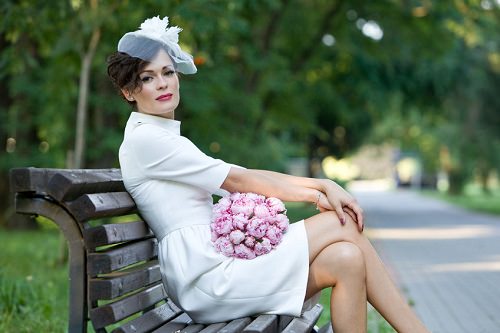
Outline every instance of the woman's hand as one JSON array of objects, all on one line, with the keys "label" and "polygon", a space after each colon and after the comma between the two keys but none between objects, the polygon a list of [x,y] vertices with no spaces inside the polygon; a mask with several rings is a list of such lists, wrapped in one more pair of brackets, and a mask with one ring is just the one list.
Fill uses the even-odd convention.
[{"label": "woman's hand", "polygon": [[345,224],[346,219],[345,215],[346,213],[357,223],[359,231],[363,231],[364,227],[363,218],[363,211],[353,196],[336,183],[330,180],[322,180],[322,190],[319,194],[319,198],[317,202],[317,208],[321,211],[335,210],[341,223]]}]

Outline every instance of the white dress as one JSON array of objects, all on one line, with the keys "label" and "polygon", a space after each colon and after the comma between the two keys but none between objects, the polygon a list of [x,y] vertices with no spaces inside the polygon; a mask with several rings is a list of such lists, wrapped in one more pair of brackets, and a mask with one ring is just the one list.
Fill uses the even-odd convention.
[{"label": "white dress", "polygon": [[170,298],[197,322],[204,323],[218,322],[256,314],[284,314],[298,316],[302,312],[309,270],[307,238],[303,221],[292,223],[279,246],[269,253],[250,260],[230,258],[216,252],[211,241],[210,225],[212,210],[212,194],[222,191],[220,187],[232,166],[221,160],[211,158],[199,150],[191,141],[180,135],[180,122],[156,116],[133,112],[126,125],[124,139],[119,152],[120,163],[125,186],[134,199],[142,216],[148,224],[159,241],[159,259],[163,282]]}]

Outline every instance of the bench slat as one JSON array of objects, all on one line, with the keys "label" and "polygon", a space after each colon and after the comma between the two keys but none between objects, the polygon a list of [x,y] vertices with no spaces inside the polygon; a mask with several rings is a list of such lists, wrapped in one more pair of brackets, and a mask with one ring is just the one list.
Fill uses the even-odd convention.
[{"label": "bench slat", "polygon": [[246,318],[242,318],[236,319],[228,323],[225,327],[220,330],[220,333],[233,333],[240,332],[247,326],[251,323],[252,319],[249,317],[244,317]]},{"label": "bench slat", "polygon": [[126,323],[117,329],[113,330],[113,333],[132,333],[149,332],[154,329],[160,326],[179,315],[183,312],[177,307],[169,300],[164,304],[156,308],[147,312],[141,316],[130,321]]},{"label": "bench slat", "polygon": [[269,333],[276,332],[278,327],[277,328],[278,322],[278,315],[260,315],[245,328],[242,332],[249,333]]},{"label": "bench slat", "polygon": [[192,320],[185,312],[168,323],[164,325],[156,330],[155,330],[151,333],[170,333],[182,330],[183,329],[188,325],[194,322]]},{"label": "bench slat", "polygon": [[310,332],[319,318],[323,309],[321,305],[317,304],[313,308],[309,310],[304,312],[300,318],[294,318],[287,327],[283,331],[283,333],[307,332]]},{"label": "bench slat", "polygon": [[205,325],[201,324],[192,324],[185,327],[185,328],[178,332],[181,333],[193,333],[204,332]]},{"label": "bench slat", "polygon": [[127,192],[112,192],[108,193],[102,193],[86,194],[81,196],[77,199],[69,203],[68,207],[71,212],[79,222],[83,222],[92,219],[130,214],[137,212],[136,206],[133,200]]},{"label": "bench slat", "polygon": [[131,315],[147,308],[159,302],[167,297],[162,284],[160,283],[154,286],[115,302],[104,305],[90,310],[90,317],[95,328],[98,329],[110,325],[130,316]]},{"label": "bench slat", "polygon": [[87,257],[87,272],[90,277],[94,277],[100,274],[106,274],[121,268],[146,260],[151,260],[157,256],[157,240],[154,238],[149,239],[133,243],[127,243],[127,245],[119,246],[115,247],[110,250],[103,252],[90,253]]},{"label": "bench slat", "polygon": [[89,298],[91,301],[100,300],[109,300],[113,299],[140,288],[161,280],[161,274],[157,260],[148,262],[143,265],[126,270],[112,273],[103,277],[89,279]]},{"label": "bench slat", "polygon": [[64,169],[46,169],[34,168],[30,167],[28,168],[14,168],[10,170],[10,189],[14,192],[22,193],[23,192],[37,192],[40,194],[47,194],[47,185],[49,181],[52,176],[58,173],[68,171]]},{"label": "bench slat", "polygon": [[48,183],[48,193],[57,200],[62,201],[70,201],[75,199],[83,194],[113,192],[122,192],[126,190],[122,181],[121,170],[117,169],[100,170],[96,171],[92,170],[91,171],[83,169],[85,170],[68,170],[68,172],[59,172],[52,177]]},{"label": "bench slat", "polygon": [[319,329],[318,333],[334,333],[333,330],[331,323],[327,324],[326,324]]},{"label": "bench slat", "polygon": [[86,244],[89,248],[94,249],[99,246],[107,245],[117,243],[130,241],[145,238],[152,237],[153,235],[146,223],[143,221],[138,221],[134,222],[109,224],[103,225],[86,229],[83,232],[84,239]]},{"label": "bench slat", "polygon": [[[106,192],[117,191],[124,191],[124,187],[122,182],[121,169],[66,169],[44,168],[37,168],[29,167],[27,168],[14,168],[10,170],[10,189],[14,192],[38,192],[42,194],[49,194],[57,199],[61,196],[49,192],[49,184],[54,176],[61,177],[70,178],[76,183],[114,183],[112,187],[106,184],[107,188]],[[88,188],[81,188],[80,193],[76,193],[74,198],[82,193],[89,193]],[[103,192],[98,186],[93,193]],[[56,191],[62,191],[60,188]]]},{"label": "bench slat", "polygon": [[198,332],[203,333],[216,333],[220,331],[220,330],[228,324],[224,323],[215,323],[209,325],[200,331]]},{"label": "bench slat", "polygon": [[286,315],[280,315],[278,319],[278,331],[282,331],[295,317]]}]

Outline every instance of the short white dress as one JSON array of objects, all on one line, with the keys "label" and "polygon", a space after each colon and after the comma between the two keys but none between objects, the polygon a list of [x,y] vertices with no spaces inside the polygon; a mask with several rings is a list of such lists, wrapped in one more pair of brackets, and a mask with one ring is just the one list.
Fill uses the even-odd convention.
[{"label": "short white dress", "polygon": [[142,216],[148,224],[159,241],[159,260],[163,283],[170,298],[195,321],[201,323],[219,322],[256,314],[282,314],[299,316],[303,308],[309,269],[307,238],[303,220],[292,224],[278,247],[269,253],[250,260],[231,258],[216,252],[211,241],[210,225],[212,212],[212,194],[223,194],[220,188],[231,167],[238,167],[217,159],[213,159],[202,152],[188,139],[180,135],[180,122],[133,111],[126,125],[123,143],[120,148],[119,157],[125,187],[134,199]]}]

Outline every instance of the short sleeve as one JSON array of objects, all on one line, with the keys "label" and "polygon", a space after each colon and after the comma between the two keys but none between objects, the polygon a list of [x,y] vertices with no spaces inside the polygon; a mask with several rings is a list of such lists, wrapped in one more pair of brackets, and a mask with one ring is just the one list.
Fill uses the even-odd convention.
[{"label": "short sleeve", "polygon": [[153,125],[143,124],[136,127],[130,134],[130,148],[138,166],[139,166],[146,177],[154,179],[160,179],[174,181],[187,184],[205,189],[211,193],[217,192],[229,173],[231,165],[219,159],[215,159],[205,154],[194,145],[191,141],[184,137],[177,135]]}]

